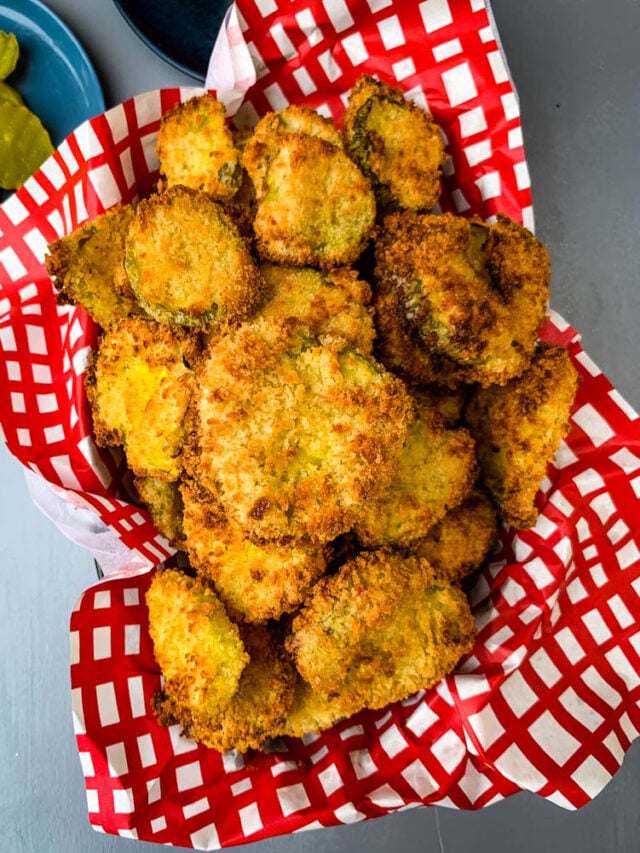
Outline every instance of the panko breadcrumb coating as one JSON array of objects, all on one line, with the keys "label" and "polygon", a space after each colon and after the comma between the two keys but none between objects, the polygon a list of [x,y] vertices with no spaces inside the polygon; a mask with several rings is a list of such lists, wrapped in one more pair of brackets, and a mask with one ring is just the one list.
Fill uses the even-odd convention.
[{"label": "panko breadcrumb coating", "polygon": [[243,753],[262,748],[265,741],[280,734],[294,699],[296,676],[294,667],[278,640],[266,626],[241,626],[240,633],[250,659],[243,671],[236,691],[223,715],[214,720],[199,716],[193,719],[189,729],[189,735],[196,740],[221,752],[226,752],[234,748]]},{"label": "panko breadcrumb coating", "polygon": [[174,186],[162,193],[154,195],[140,202],[126,239],[125,267],[132,289],[143,308],[159,322],[217,329],[247,318],[262,299],[262,287],[258,271],[249,250],[233,222],[220,205],[206,194],[180,186]]},{"label": "panko breadcrumb coating", "polygon": [[425,539],[413,546],[412,553],[416,556],[425,558],[430,562],[438,578],[450,583],[456,583],[480,567],[489,553],[498,533],[499,523],[495,507],[489,498],[480,489],[474,489],[470,496],[446,514],[428,533]]},{"label": "panko breadcrumb coating", "polygon": [[372,297],[370,285],[359,277],[354,270],[342,267],[324,272],[308,267],[303,268],[265,263],[259,268],[265,283],[266,299],[255,316],[270,319],[296,319],[316,337],[328,336],[334,338],[340,338],[364,354],[371,354],[375,335],[371,309],[367,307]]},{"label": "panko breadcrumb coating", "polygon": [[354,263],[365,247],[375,225],[376,205],[370,183],[344,152],[339,134],[327,120],[307,109],[290,107],[277,114],[270,114],[261,119],[245,147],[242,162],[254,185],[257,205],[254,227],[257,249],[262,258],[279,263],[326,268]]},{"label": "panko breadcrumb coating", "polygon": [[346,151],[372,181],[378,204],[388,210],[394,209],[431,210],[439,199],[441,173],[446,157],[444,145],[439,129],[430,114],[404,98],[401,89],[386,84],[368,75],[362,75],[349,94],[349,100],[343,121]]},{"label": "panko breadcrumb coating", "polygon": [[506,386],[478,389],[467,407],[465,419],[477,442],[477,449],[483,483],[496,503],[504,520],[518,528],[527,528],[535,524],[538,512],[535,506],[535,498],[548,466],[569,428],[569,417],[577,389],[578,375],[565,348],[540,342],[529,368],[519,377],[510,381]]},{"label": "panko breadcrumb coating", "polygon": [[267,321],[256,321],[212,342],[199,370],[196,402],[201,458],[198,475],[202,484],[219,495],[225,510],[251,538],[280,539],[292,536],[310,538],[317,543],[327,542],[350,529],[363,504],[392,477],[414,413],[414,405],[404,385],[375,362],[340,342],[321,344],[302,330]]},{"label": "panko breadcrumb coating", "polygon": [[49,244],[46,265],[49,276],[53,279],[59,294],[59,301],[81,305],[98,325],[105,329],[113,323],[130,315],[144,313],[133,297],[120,293],[116,281],[123,263],[125,238],[134,213],[133,208],[129,205],[116,207],[74,230],[71,234]]},{"label": "panko breadcrumb coating", "polygon": [[368,501],[354,529],[364,547],[407,546],[424,537],[432,526],[469,494],[477,475],[477,467],[474,443],[466,429],[445,429],[440,420],[427,417],[417,417],[411,426],[399,460],[398,469],[391,482],[379,496]]},{"label": "panko breadcrumb coating", "polygon": [[114,323],[105,333],[94,356],[87,376],[86,391],[92,410],[94,435],[99,446],[123,445],[129,468],[139,477],[150,476],[169,481],[177,480],[182,468],[181,452],[186,435],[185,423],[186,413],[194,388],[194,374],[189,365],[195,354],[194,340],[182,330],[173,330],[152,320],[134,317]]},{"label": "panko breadcrumb coating", "polygon": [[474,623],[467,599],[461,591],[438,580],[427,561],[386,551],[378,551],[360,555],[334,575],[320,581],[298,616],[294,619],[287,645],[300,674],[321,697],[339,699],[363,708],[379,708],[405,698],[421,688],[428,688],[454,669],[460,658],[472,648],[474,641]]},{"label": "panko breadcrumb coating", "polygon": [[179,723],[188,735],[192,728],[219,722],[227,710],[238,689],[242,673],[250,661],[236,625],[229,619],[223,606],[214,592],[200,581],[173,569],[155,572],[146,596],[149,613],[149,632],[154,646],[154,655],[164,677],[163,691],[155,699],[155,709],[161,722],[168,724]]},{"label": "panko breadcrumb coating", "polygon": [[236,621],[259,622],[275,619],[299,606],[307,596],[312,586],[324,573],[326,564],[321,547],[297,541],[281,543],[263,541],[254,543],[244,535],[236,522],[226,516],[220,503],[214,495],[192,479],[185,479],[181,486],[184,503],[184,528],[186,536],[186,546],[191,563],[199,575],[214,587],[230,614]]},{"label": "panko breadcrumb coating", "polygon": [[[535,348],[538,329],[544,318],[549,292],[550,269],[546,250],[528,230],[500,214],[492,225],[448,214],[428,216],[407,212],[386,217],[376,247],[376,274],[380,295],[396,290],[398,299],[388,305],[381,301],[375,306],[378,314],[390,310],[403,317],[409,329],[418,336],[423,349],[437,357],[459,364],[461,378],[466,382],[477,382],[483,385],[504,384],[526,368]],[[410,340],[401,339],[401,345],[410,345]],[[425,377],[416,375],[415,381],[424,381]]]},{"label": "panko breadcrumb coating", "polygon": [[161,189],[180,185],[205,192],[220,200],[227,200],[234,196],[241,184],[242,172],[239,153],[234,144],[232,133],[226,123],[224,105],[207,92],[176,106],[163,115],[159,129],[156,149],[160,163]]},{"label": "panko breadcrumb coating", "polygon": [[159,531],[169,542],[177,548],[181,548],[184,544],[183,521],[183,506],[182,499],[177,482],[166,481],[155,477],[135,477],[134,486],[141,500],[148,509],[153,522]]},{"label": "panko breadcrumb coating", "polygon": [[347,696],[327,698],[315,692],[307,682],[298,676],[295,688],[294,698],[285,722],[279,735],[295,737],[302,737],[307,734],[316,734],[328,729],[340,720],[348,717],[360,710],[358,702]]}]

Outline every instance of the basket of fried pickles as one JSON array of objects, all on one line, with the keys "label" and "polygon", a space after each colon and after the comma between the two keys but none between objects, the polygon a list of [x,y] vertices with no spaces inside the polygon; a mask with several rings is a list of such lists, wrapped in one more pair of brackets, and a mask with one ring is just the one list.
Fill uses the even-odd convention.
[{"label": "basket of fried pickles", "polygon": [[527,229],[501,213],[490,222],[437,212],[446,148],[434,119],[390,84],[363,74],[351,89],[342,128],[309,107],[292,106],[265,114],[251,131],[229,127],[223,105],[210,93],[199,94],[165,112],[158,134],[159,181],[153,192],[134,205],[118,205],[50,244],[46,264],[61,301],[82,306],[101,330],[85,383],[96,443],[123,449],[139,503],[183,559],[178,567],[156,569],[147,594],[149,629],[163,684],[152,701],[157,719],[216,751],[260,751],[274,738],[318,733],[364,709],[379,709],[436,684],[473,650],[476,628],[466,592],[470,577],[489,557],[501,524],[524,530],[536,523],[538,487],[566,432],[579,378],[564,348],[538,340],[550,294],[547,250]]}]

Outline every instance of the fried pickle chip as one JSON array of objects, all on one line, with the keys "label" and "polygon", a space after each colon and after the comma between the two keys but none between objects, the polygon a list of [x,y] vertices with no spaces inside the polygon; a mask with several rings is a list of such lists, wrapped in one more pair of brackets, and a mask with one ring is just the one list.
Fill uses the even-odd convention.
[{"label": "fried pickle chip", "polygon": [[[546,250],[528,230],[500,214],[493,225],[448,214],[428,216],[409,212],[387,216],[376,248],[376,273],[380,294],[397,291],[397,299],[377,306],[379,316],[395,311],[395,324],[401,316],[410,331],[406,334],[395,332],[400,346],[409,347],[417,334],[422,348],[436,359],[457,363],[462,381],[502,385],[525,369],[532,355],[548,301],[550,272]],[[416,381],[439,381],[430,369],[431,377],[415,376]],[[450,372],[445,369],[445,383]]]},{"label": "fried pickle chip", "polygon": [[296,673],[290,659],[278,641],[267,627],[258,625],[248,626],[240,627],[240,633],[250,659],[243,671],[237,689],[223,715],[213,719],[202,715],[194,716],[189,727],[189,735],[206,746],[225,752],[235,748],[242,753],[262,748],[266,740],[280,734],[293,701],[296,681]]},{"label": "fried pickle chip", "polygon": [[128,205],[113,208],[78,228],[71,234],[49,244],[46,260],[47,271],[59,293],[59,301],[80,304],[97,324],[105,329],[117,320],[122,319],[132,314],[141,314],[142,310],[134,298],[121,294],[116,283],[119,270],[123,265],[125,238],[134,214],[133,208]]},{"label": "fried pickle chip", "polygon": [[546,343],[540,343],[529,368],[521,376],[510,381],[506,386],[480,389],[473,395],[466,411],[465,419],[477,442],[477,449],[483,483],[496,503],[504,521],[518,528],[527,528],[535,524],[538,513],[534,500],[548,466],[569,428],[569,416],[578,385],[578,375],[565,348]]},{"label": "fried pickle chip", "polygon": [[254,623],[275,619],[299,606],[309,593],[312,586],[324,573],[326,565],[322,549],[318,546],[293,541],[283,543],[263,541],[253,542],[245,536],[235,521],[227,517],[218,499],[195,481],[187,478],[182,482],[181,489],[184,502],[184,525],[187,549],[191,563],[199,575],[215,588],[230,615],[236,620]]},{"label": "fried pickle chip", "polygon": [[294,318],[307,328],[314,337],[328,336],[332,338],[340,338],[364,354],[371,354],[375,333],[371,311],[368,307],[372,297],[370,286],[353,270],[341,267],[324,272],[311,268],[304,268],[263,263],[260,268],[265,283],[266,301],[255,316],[270,319],[287,319]]},{"label": "fried pickle chip", "polygon": [[499,526],[496,510],[491,501],[480,489],[474,489],[470,496],[446,514],[428,533],[425,539],[411,547],[414,556],[426,558],[432,566],[437,577],[449,583],[456,583],[480,567],[489,553],[496,538]]},{"label": "fried pickle chip", "polygon": [[170,481],[177,480],[182,467],[181,453],[186,433],[184,422],[188,405],[194,389],[193,370],[188,366],[194,347],[192,339],[181,330],[174,331],[152,320],[133,317],[115,323],[106,331],[94,356],[87,379],[87,396],[92,408],[94,434],[99,446],[120,445],[124,447],[128,465],[139,478],[149,476]]},{"label": "fried pickle chip", "polygon": [[350,696],[343,696],[328,698],[321,695],[312,689],[310,685],[301,678],[296,681],[294,698],[285,721],[279,734],[294,737],[302,737],[307,734],[315,734],[326,730],[342,719],[349,717],[361,709],[357,700],[350,700]]},{"label": "fried pickle chip", "polygon": [[161,183],[162,190],[177,184],[205,192],[218,199],[225,200],[232,198],[240,187],[242,176],[239,153],[235,146],[232,133],[225,120],[225,107],[209,93],[204,93],[176,106],[163,115],[159,129],[156,149],[160,163]]},{"label": "fried pickle chip", "polygon": [[175,186],[140,202],[126,239],[125,267],[132,289],[143,308],[159,322],[217,329],[247,318],[262,299],[262,288],[257,268],[246,245],[233,222],[220,206],[206,194],[180,186]]},{"label": "fried pickle chip", "polygon": [[254,185],[257,205],[254,227],[257,250],[264,259],[279,263],[326,268],[352,264],[365,248],[375,223],[376,205],[370,183],[344,152],[340,136],[330,122],[308,109],[290,107],[280,113],[268,115],[259,122],[252,137],[245,146],[242,161]]},{"label": "fried pickle chip", "polygon": [[164,678],[163,690],[155,699],[155,709],[161,723],[168,725],[178,722],[188,735],[192,728],[218,721],[227,710],[238,689],[242,674],[250,660],[236,626],[229,618],[223,606],[213,591],[200,581],[175,570],[168,569],[155,572],[146,596],[149,613],[149,632],[153,643],[154,655]]},{"label": "fried pickle chip", "polygon": [[147,506],[153,522],[161,534],[175,547],[180,548],[184,547],[183,516],[183,502],[177,482],[166,481],[155,477],[134,477],[134,486],[142,502]]},{"label": "fried pickle chip", "polygon": [[351,90],[343,124],[346,150],[365,175],[371,179],[378,204],[384,209],[408,209],[420,211],[431,210],[439,199],[442,167],[446,159],[444,144],[438,127],[429,114],[414,104],[406,101],[401,90],[363,74]]},{"label": "fried pickle chip", "polygon": [[427,561],[386,551],[362,554],[334,575],[318,582],[301,612],[295,617],[287,644],[300,674],[318,694],[328,699],[339,698],[362,708],[379,708],[408,696],[421,688],[428,688],[454,669],[460,658],[472,648],[474,641],[474,623],[467,599],[461,591],[438,580]]},{"label": "fried pickle chip", "polygon": [[403,547],[423,538],[432,526],[469,494],[477,475],[477,467],[474,442],[466,429],[445,429],[439,419],[417,417],[411,426],[400,457],[398,469],[390,484],[380,495],[367,501],[354,529],[361,543],[368,548],[390,546]]},{"label": "fried pickle chip", "polygon": [[403,384],[371,359],[340,342],[321,344],[302,329],[263,320],[246,325],[212,343],[198,373],[197,409],[199,420],[199,440],[202,456],[199,469],[200,482],[219,495],[227,515],[235,520],[250,538],[281,539],[292,535],[326,543],[350,529],[363,503],[392,477],[414,413],[413,402]]}]

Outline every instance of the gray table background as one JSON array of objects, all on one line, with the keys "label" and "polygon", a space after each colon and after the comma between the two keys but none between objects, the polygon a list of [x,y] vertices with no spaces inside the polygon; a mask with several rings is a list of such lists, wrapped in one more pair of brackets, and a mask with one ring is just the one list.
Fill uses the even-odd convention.
[{"label": "gray table background", "polygon": [[[493,0],[494,13],[520,97],[526,145],[533,185],[537,235],[548,244],[553,264],[552,306],[581,332],[586,351],[636,409],[640,409],[639,361],[640,175],[638,156],[640,141],[640,4],[633,0]],[[87,822],[83,781],[72,732],[68,667],[68,617],[77,596],[96,579],[90,555],[68,541],[34,508],[26,492],[22,470],[2,445],[0,449],[0,572],[0,852],[123,853],[137,849],[155,851],[162,847],[94,833]],[[480,812],[464,813],[437,808],[415,810],[365,823],[260,842],[247,848],[258,853],[302,853],[306,851],[391,851],[523,853],[637,853],[640,849],[640,745],[636,741],[617,776],[593,802],[578,812],[567,812],[525,793]],[[164,62],[134,36],[110,0],[46,0],[84,43],[100,76],[108,106],[137,93],[165,85],[192,85],[193,81]]]}]

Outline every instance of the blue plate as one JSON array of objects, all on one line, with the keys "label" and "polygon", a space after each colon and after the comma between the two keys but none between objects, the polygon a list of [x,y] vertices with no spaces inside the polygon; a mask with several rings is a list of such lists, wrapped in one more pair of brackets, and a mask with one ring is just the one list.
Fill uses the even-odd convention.
[{"label": "blue plate", "polygon": [[183,72],[201,81],[205,79],[210,55],[224,16],[230,5],[230,0],[165,0],[161,4],[156,0],[114,0],[116,6],[137,35],[157,54]]},{"label": "blue plate", "polygon": [[61,20],[38,0],[0,0],[0,30],[16,33],[20,48],[20,58],[16,69],[5,81],[19,91],[27,106],[37,114],[49,132],[53,144],[56,148],[67,135],[86,119],[104,111],[105,105],[101,88],[94,69],[83,48],[75,36]]}]

